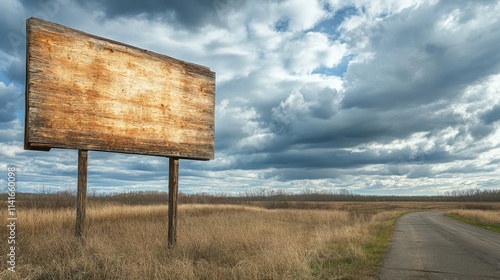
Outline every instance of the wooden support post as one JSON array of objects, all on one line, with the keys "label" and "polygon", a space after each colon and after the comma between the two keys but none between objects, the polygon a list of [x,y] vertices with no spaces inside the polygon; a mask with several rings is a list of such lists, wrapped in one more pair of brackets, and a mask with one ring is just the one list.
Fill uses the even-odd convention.
[{"label": "wooden support post", "polygon": [[78,150],[78,172],[77,195],[77,206],[75,230],[75,236],[81,237],[83,233],[85,225],[86,205],[87,180],[87,168],[88,150]]},{"label": "wooden support post", "polygon": [[172,247],[175,246],[177,237],[177,213],[178,191],[178,187],[179,165],[179,158],[169,158],[169,194],[168,217],[168,247]]}]

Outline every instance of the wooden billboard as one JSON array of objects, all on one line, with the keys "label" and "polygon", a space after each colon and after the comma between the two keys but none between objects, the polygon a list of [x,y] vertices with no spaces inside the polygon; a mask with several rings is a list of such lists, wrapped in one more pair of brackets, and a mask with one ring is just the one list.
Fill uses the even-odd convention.
[{"label": "wooden billboard", "polygon": [[214,159],[215,73],[206,67],[190,63],[96,36],[40,19],[31,18],[27,20],[27,64],[25,150],[49,150],[53,148],[61,148],[141,154],[203,160]]},{"label": "wooden billboard", "polygon": [[27,22],[26,91],[25,150],[47,150],[55,148],[78,149],[77,205],[75,231],[76,236],[83,236],[86,211],[87,170],[88,150],[163,156],[169,157],[168,245],[173,246],[176,241],[176,221],[179,167],[179,158],[203,160],[214,159],[215,73],[208,68],[89,34],[37,18],[29,18]]}]

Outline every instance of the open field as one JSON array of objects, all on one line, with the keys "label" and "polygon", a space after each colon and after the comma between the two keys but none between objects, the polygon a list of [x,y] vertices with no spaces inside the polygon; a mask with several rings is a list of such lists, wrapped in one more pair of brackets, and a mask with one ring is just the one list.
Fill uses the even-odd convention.
[{"label": "open field", "polygon": [[4,271],[0,278],[22,279],[106,279],[329,279],[334,278],[369,279],[374,277],[395,217],[400,213],[396,211],[375,211],[369,214],[330,210],[269,210],[257,207],[221,205],[184,205],[179,208],[179,234],[177,246],[172,250],[166,249],[166,206],[130,206],[105,205],[88,208],[89,225],[84,244],[73,236],[74,211],[69,209],[49,210],[29,209],[18,213],[18,261],[15,274]]},{"label": "open field", "polygon": [[500,210],[465,210],[462,209],[458,210],[447,211],[447,216],[466,223],[482,227],[495,232],[500,232]]},{"label": "open field", "polygon": [[[73,236],[75,210],[69,207],[51,208],[17,208],[16,273],[6,271],[6,258],[3,252],[0,279],[375,279],[382,259],[388,245],[395,220],[405,212],[435,209],[441,210],[463,208],[464,203],[444,202],[435,203],[427,202],[289,202],[282,204],[267,202],[249,202],[245,205],[182,204],[179,208],[178,233],[178,243],[174,249],[167,249],[167,207],[163,205],[129,205],[114,203],[93,202],[89,204],[87,211],[88,225],[83,242]],[[467,203],[469,209],[500,209],[500,203]],[[7,227],[0,227],[0,235],[7,237]],[[6,222],[6,211],[2,211],[0,218]]]}]

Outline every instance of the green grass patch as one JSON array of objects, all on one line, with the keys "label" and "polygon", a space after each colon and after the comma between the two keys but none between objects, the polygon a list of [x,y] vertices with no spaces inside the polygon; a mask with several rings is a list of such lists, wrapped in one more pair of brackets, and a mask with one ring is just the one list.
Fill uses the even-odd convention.
[{"label": "green grass patch", "polygon": [[500,233],[500,224],[489,224],[481,223],[477,221],[474,219],[468,217],[464,217],[456,214],[450,213],[446,213],[445,215],[456,220],[472,225],[481,227],[488,230],[495,232]]},{"label": "green grass patch", "polygon": [[408,212],[401,212],[393,218],[389,220],[382,224],[372,227],[371,232],[374,232],[374,237],[371,242],[364,245],[363,249],[365,252],[367,257],[365,265],[368,265],[371,269],[373,275],[376,275],[381,265],[386,252],[387,252],[391,239],[393,235],[395,224],[400,217]]},{"label": "green grass patch", "polygon": [[401,212],[388,220],[371,225],[369,229],[370,238],[359,245],[363,255],[349,253],[351,252],[348,246],[336,246],[329,249],[325,249],[320,256],[315,262],[310,264],[312,275],[315,279],[376,279],[385,254],[388,249],[394,230],[395,224],[399,218],[409,212]]},{"label": "green grass patch", "polygon": [[[359,275],[359,270],[353,268],[357,265],[357,261],[351,257],[346,257],[338,258],[338,256],[328,256],[327,252],[321,259],[314,263],[310,265],[314,279],[355,279],[356,271]],[[334,253],[331,250],[330,253]],[[343,247],[342,251],[345,249]],[[343,252],[346,254],[348,252]]]}]

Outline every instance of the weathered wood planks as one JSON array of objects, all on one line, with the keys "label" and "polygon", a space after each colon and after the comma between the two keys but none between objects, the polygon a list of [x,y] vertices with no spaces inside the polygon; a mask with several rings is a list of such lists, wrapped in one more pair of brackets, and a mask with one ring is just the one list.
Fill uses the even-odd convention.
[{"label": "weathered wood planks", "polygon": [[117,152],[206,160],[214,159],[215,73],[208,68],[105,39],[40,19],[30,18],[27,22],[27,68],[25,150],[48,150],[52,148],[63,148]]}]

